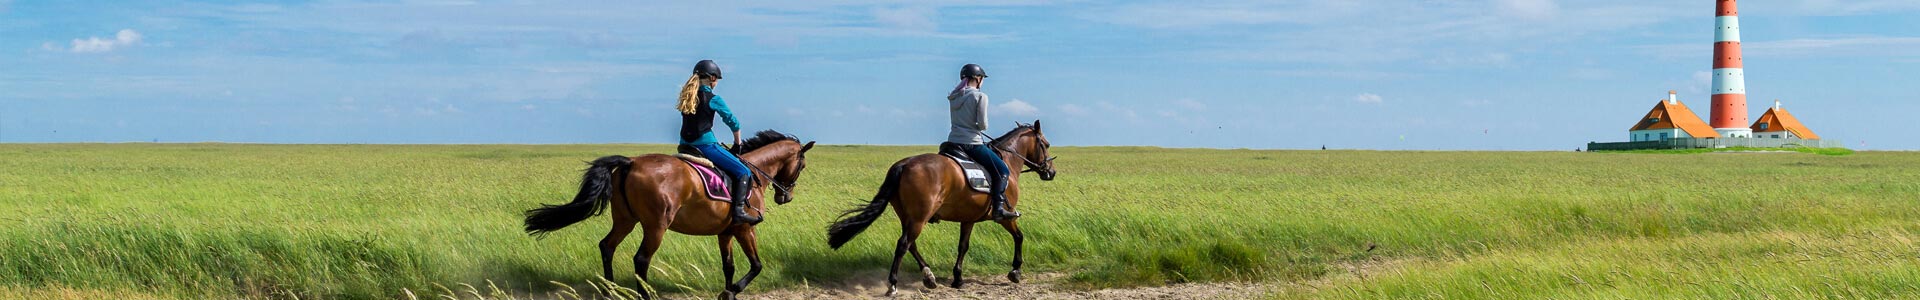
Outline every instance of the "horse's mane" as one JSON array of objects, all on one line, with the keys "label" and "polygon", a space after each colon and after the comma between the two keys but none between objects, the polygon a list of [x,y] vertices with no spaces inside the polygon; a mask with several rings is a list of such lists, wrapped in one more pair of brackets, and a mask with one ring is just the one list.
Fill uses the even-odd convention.
[{"label": "horse's mane", "polygon": [[769,129],[757,132],[754,136],[743,141],[738,145],[735,146],[733,151],[736,155],[748,153],[771,144],[781,141],[792,141],[799,142],[796,137]]},{"label": "horse's mane", "polygon": [[1027,123],[1016,122],[1016,127],[1004,134],[991,141],[991,145],[996,148],[1003,148],[1005,144],[1019,135],[1015,134],[1025,130],[1031,130],[1034,125]]}]

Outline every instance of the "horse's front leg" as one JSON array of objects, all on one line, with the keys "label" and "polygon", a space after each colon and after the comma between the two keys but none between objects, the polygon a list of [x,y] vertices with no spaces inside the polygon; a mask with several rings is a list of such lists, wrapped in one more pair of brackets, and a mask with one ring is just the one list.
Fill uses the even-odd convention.
[{"label": "horse's front leg", "polygon": [[966,255],[970,246],[970,238],[974,224],[973,222],[964,222],[960,224],[958,247],[956,254],[956,261],[953,270],[953,279],[951,283],[951,287],[957,289],[962,287],[964,278],[962,272]]},{"label": "horse's front leg", "polygon": [[[727,286],[727,291],[721,295],[721,299],[732,299],[744,290],[744,287],[750,284],[757,276],[761,271],[763,267],[761,259],[758,253],[757,240],[753,227],[746,227],[734,236],[740,244],[749,262],[749,270],[741,277],[739,281]],[[730,261],[727,268],[731,269]]]},{"label": "horse's front leg", "polygon": [[718,235],[718,242],[723,273],[723,286],[731,284],[734,277],[735,269],[732,248],[734,236],[727,234]]},{"label": "horse's front leg", "polygon": [[1014,244],[1014,254],[1012,262],[1012,269],[1008,275],[1008,279],[1014,283],[1021,283],[1021,270],[1023,262],[1023,244],[1024,240],[1023,235],[1017,223],[1017,219],[998,221],[1010,234]]}]

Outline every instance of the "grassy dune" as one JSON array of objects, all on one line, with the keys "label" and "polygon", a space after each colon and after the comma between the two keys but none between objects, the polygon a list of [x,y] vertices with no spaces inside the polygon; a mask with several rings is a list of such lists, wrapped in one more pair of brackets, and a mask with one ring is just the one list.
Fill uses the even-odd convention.
[{"label": "grassy dune", "polygon": [[[1920,270],[1920,153],[1864,152],[1841,156],[1790,153],[1700,154],[1184,150],[1120,147],[1054,148],[1062,176],[1048,183],[1027,176],[1023,190],[1028,272],[1068,272],[1070,285],[1091,288],[1193,281],[1258,281],[1282,283],[1275,297],[1338,299],[1415,298],[1887,298],[1920,296]],[[87,145],[0,145],[0,298],[203,298],[388,299],[465,284],[539,293],[556,288],[551,282],[585,283],[598,276],[597,242],[609,226],[603,216],[535,241],[519,232],[520,210],[571,199],[584,161],[603,155],[670,151],[661,145],[339,145],[91,144]],[[749,291],[827,282],[882,283],[898,224],[890,215],[838,252],[825,247],[824,227],[838,212],[871,196],[890,162],[932,147],[821,146],[813,151],[793,204],[774,207],[760,234],[768,269]],[[669,235],[652,272],[656,289],[710,294],[721,289],[714,238]],[[969,274],[1003,274],[1011,257],[1010,240],[992,225],[977,228],[967,267]],[[920,241],[938,271],[951,267],[957,228],[938,223]],[[629,271],[637,235],[617,253],[616,271]],[[617,280],[631,287],[631,274]]]}]

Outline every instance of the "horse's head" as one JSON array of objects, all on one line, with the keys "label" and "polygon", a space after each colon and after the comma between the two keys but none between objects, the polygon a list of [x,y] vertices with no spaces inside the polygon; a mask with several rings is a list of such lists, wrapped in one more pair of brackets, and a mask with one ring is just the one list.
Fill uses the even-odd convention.
[{"label": "horse's head", "polygon": [[996,146],[1012,152],[1031,171],[1038,173],[1041,179],[1047,181],[1053,180],[1057,174],[1053,162],[1056,157],[1050,157],[1050,143],[1046,138],[1038,120],[1031,124],[1022,124],[1016,123],[1017,127],[994,142]]},{"label": "horse's head", "polygon": [[[775,203],[783,205],[792,201],[792,194],[798,180],[802,172],[806,167],[806,158],[805,154],[814,146],[814,142],[810,141],[798,147],[798,148],[783,167],[779,167],[780,171],[768,171],[776,173],[773,175],[776,185]],[[797,144],[799,142],[795,141],[793,143]]]},{"label": "horse's head", "polygon": [[797,138],[771,130],[766,130],[758,133],[752,138],[741,143],[739,150],[746,153],[741,158],[758,167],[754,171],[757,181],[766,182],[774,188],[774,203],[785,204],[792,201],[794,188],[802,172],[806,168],[805,153],[814,146],[814,141],[801,144]]}]

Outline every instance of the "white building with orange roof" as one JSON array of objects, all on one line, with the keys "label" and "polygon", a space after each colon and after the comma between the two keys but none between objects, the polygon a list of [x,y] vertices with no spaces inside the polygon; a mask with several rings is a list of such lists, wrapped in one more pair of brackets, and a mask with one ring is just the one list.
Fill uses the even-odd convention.
[{"label": "white building with orange roof", "polygon": [[1800,122],[1790,113],[1782,108],[1779,101],[1775,100],[1774,106],[1766,111],[1750,128],[1755,138],[1775,138],[1796,139],[1817,140],[1821,138]]},{"label": "white building with orange roof", "polygon": [[1675,138],[1716,138],[1720,136],[1713,127],[1709,125],[1701,119],[1689,108],[1677,100],[1677,94],[1670,90],[1668,98],[1660,101],[1631,128],[1629,141],[1633,142],[1656,141],[1663,141]]}]

